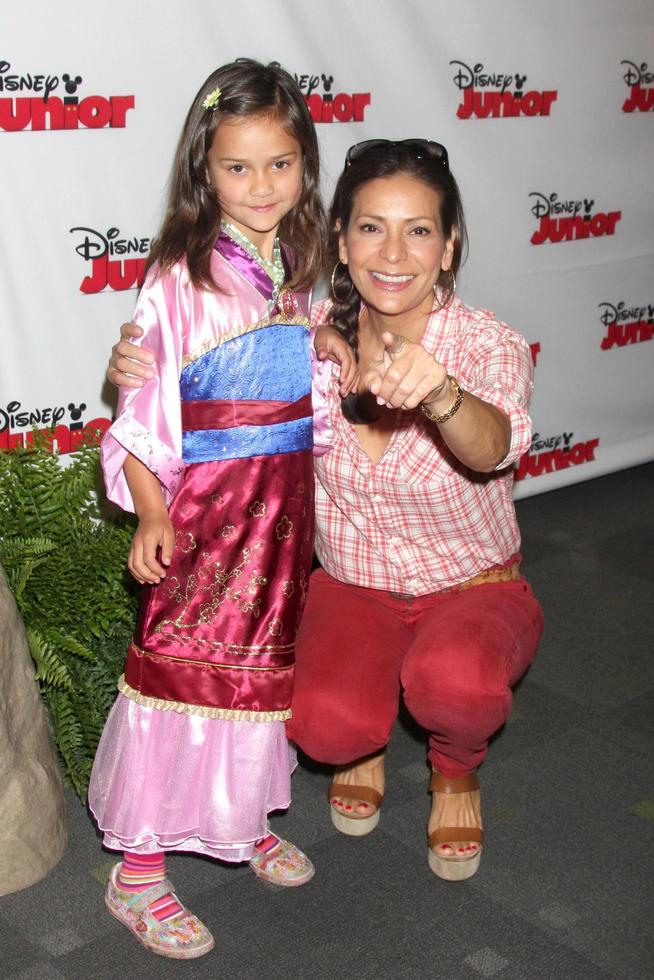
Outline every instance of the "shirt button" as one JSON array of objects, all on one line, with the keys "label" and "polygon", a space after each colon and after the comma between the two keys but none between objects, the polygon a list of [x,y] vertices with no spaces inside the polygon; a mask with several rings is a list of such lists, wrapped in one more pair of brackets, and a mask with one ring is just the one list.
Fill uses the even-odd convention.
[{"label": "shirt button", "polygon": [[371,496],[372,503],[380,503],[384,500],[381,494],[376,493]]}]

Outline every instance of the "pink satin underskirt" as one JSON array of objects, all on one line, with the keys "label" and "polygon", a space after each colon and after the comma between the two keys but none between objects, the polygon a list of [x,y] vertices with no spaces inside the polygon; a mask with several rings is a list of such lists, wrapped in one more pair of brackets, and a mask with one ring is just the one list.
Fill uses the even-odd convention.
[{"label": "pink satin underskirt", "polygon": [[161,850],[189,851],[235,863],[251,859],[255,842],[267,833],[268,813],[290,806],[290,776],[296,764],[295,751],[287,741],[284,722],[255,722],[214,719],[145,707],[119,694],[106,722],[94,762],[88,797],[89,806],[104,836],[103,843],[109,849],[149,853]]}]

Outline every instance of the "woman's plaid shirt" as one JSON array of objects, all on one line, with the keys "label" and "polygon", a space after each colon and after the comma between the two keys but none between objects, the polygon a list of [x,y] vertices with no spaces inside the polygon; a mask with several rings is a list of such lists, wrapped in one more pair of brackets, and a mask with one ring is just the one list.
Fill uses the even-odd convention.
[{"label": "woman's plaid shirt", "polygon": [[[507,455],[492,474],[475,473],[463,467],[447,449],[436,426],[418,412],[397,412],[396,428],[380,462],[374,466],[360,445],[355,428],[342,415],[336,381],[337,368],[316,374],[314,398],[317,415],[328,411],[332,431],[331,450],[316,459],[316,552],[325,570],[340,581],[377,589],[417,595],[440,591],[458,584],[493,566],[503,565],[519,552],[520,540],[512,497],[513,465],[530,447],[531,427],[528,408],[533,389],[531,352],[525,340],[487,311],[471,309],[455,298],[447,309],[432,313],[422,344],[465,389],[508,414],[511,424],[511,444]],[[327,322],[330,304],[325,301],[313,307],[313,324]]]}]

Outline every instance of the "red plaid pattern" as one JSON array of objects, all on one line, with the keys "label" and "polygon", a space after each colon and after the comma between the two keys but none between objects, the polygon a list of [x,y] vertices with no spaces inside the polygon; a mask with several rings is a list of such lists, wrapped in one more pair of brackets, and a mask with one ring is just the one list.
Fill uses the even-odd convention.
[{"label": "red plaid pattern", "polygon": [[[396,428],[380,463],[373,465],[361,447],[353,427],[342,415],[335,377],[331,377],[325,391],[333,430],[332,449],[316,461],[316,551],[325,570],[340,581],[382,590],[419,595],[440,591],[468,580],[487,568],[505,564],[520,551],[520,538],[512,499],[513,465],[530,446],[532,424],[527,411],[533,389],[531,352],[525,340],[487,311],[471,309],[455,298],[448,308],[432,314],[422,343],[467,390],[504,411],[511,418],[511,444],[508,454],[493,474],[471,473],[460,466],[444,444],[437,427],[418,412],[398,413]],[[326,322],[330,310],[327,300],[313,307],[313,323]]]}]

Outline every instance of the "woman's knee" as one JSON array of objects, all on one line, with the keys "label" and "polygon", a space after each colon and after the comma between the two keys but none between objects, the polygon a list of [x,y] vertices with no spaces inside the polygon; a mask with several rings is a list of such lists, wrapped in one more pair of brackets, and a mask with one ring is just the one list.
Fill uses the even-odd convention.
[{"label": "woman's knee", "polygon": [[302,751],[317,761],[336,764],[346,764],[381,749],[387,742],[396,712],[389,718],[375,711],[366,716],[361,711],[357,711],[336,691],[304,691],[293,700],[292,716],[287,723],[287,736],[298,745]]},{"label": "woman's knee", "polygon": [[417,722],[429,731],[482,731],[490,733],[506,721],[511,708],[512,696],[508,678],[507,656],[490,651],[482,645],[468,642],[464,657],[458,640],[447,641],[441,640],[439,644],[439,657],[430,657],[428,651],[407,657],[401,677],[406,706]]}]

